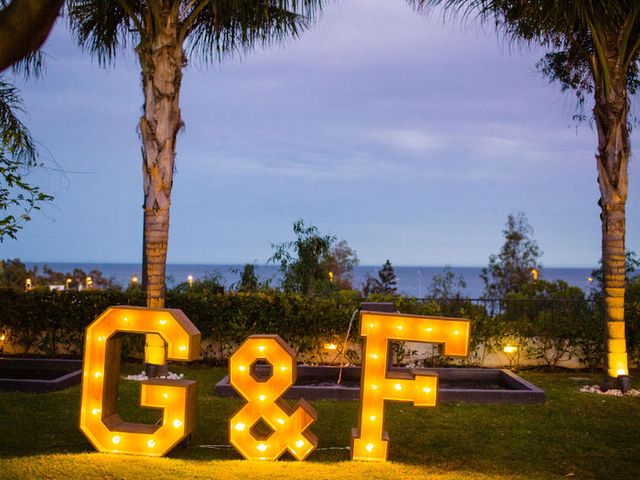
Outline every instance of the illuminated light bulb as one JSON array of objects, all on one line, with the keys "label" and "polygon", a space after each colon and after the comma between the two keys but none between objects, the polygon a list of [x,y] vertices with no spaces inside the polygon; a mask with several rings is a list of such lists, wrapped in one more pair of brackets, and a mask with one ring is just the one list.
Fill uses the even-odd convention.
[{"label": "illuminated light bulb", "polygon": [[167,323],[168,322],[164,319],[161,319],[159,322],[160,325],[166,325]]},{"label": "illuminated light bulb", "polygon": [[166,400],[167,399],[169,398],[169,394],[168,393],[164,393],[163,396]]},{"label": "illuminated light bulb", "polygon": [[336,345],[332,343],[325,343],[323,346],[324,349],[329,350],[337,350],[337,345]]},{"label": "illuminated light bulb", "polygon": [[510,345],[508,345],[503,348],[503,352],[508,353],[513,353],[517,351],[518,349],[518,347]]},{"label": "illuminated light bulb", "polygon": [[428,327],[424,330],[427,332],[432,332],[433,330],[433,328],[432,327]]},{"label": "illuminated light bulb", "polygon": [[260,352],[264,352],[265,348],[265,346],[261,345],[258,348],[258,349]]},{"label": "illuminated light bulb", "polygon": [[183,345],[181,346],[180,346],[178,350],[182,352],[186,351],[187,349],[187,347]]},{"label": "illuminated light bulb", "polygon": [[260,452],[264,452],[267,448],[267,445],[263,444],[265,443],[260,443],[257,447],[257,448]]},{"label": "illuminated light bulb", "polygon": [[245,430],[245,424],[241,422],[239,422],[235,425],[234,429],[240,432]]},{"label": "illuminated light bulb", "polygon": [[403,330],[403,326],[402,325],[398,325],[397,328],[399,330]]},{"label": "illuminated light bulb", "polygon": [[124,322],[128,322],[128,317],[124,317],[123,320]]},{"label": "illuminated light bulb", "polygon": [[394,385],[394,389],[397,391],[401,391],[402,389],[402,388],[401,384],[398,383]]},{"label": "illuminated light bulb", "polygon": [[97,408],[93,408],[91,412],[94,416],[98,415],[101,411],[101,409]]},{"label": "illuminated light bulb", "polygon": [[96,378],[100,378],[102,374],[100,374],[102,373],[98,371],[94,373],[94,377]]},{"label": "illuminated light bulb", "polygon": [[104,338],[103,336],[99,336],[97,340],[100,342],[101,342],[105,339]]},{"label": "illuminated light bulb", "polygon": [[5,336],[3,333],[0,337],[0,341],[4,341],[6,337]]},{"label": "illuminated light bulb", "polygon": [[455,334],[453,335],[459,335],[460,333],[460,331],[459,330],[455,330],[453,333]]},{"label": "illuminated light bulb", "polygon": [[300,439],[301,440],[296,441],[296,443],[295,444],[297,448],[302,448],[304,445],[304,441]]},{"label": "illuminated light bulb", "polygon": [[242,372],[246,371],[246,366],[242,365],[238,367],[238,369],[241,373]]},{"label": "illuminated light bulb", "polygon": [[375,326],[375,324],[374,323],[370,323],[369,326],[370,328],[374,328]]},{"label": "illuminated light bulb", "polygon": [[150,439],[149,441],[148,439],[147,445],[150,449],[151,448],[155,447],[155,441],[152,439]]},{"label": "illuminated light bulb", "polygon": [[375,360],[379,359],[378,358],[378,355],[374,353],[374,354],[371,355],[371,358]]},{"label": "illuminated light bulb", "polygon": [[266,398],[267,397],[263,394],[262,394],[258,397],[260,401],[264,401]]},{"label": "illuminated light bulb", "polygon": [[368,452],[370,452],[374,449],[374,445],[371,443],[370,443],[365,446],[367,447],[365,447]]},{"label": "illuminated light bulb", "polygon": [[182,420],[176,419],[173,422],[173,427],[176,428],[180,428],[183,424]]},{"label": "illuminated light bulb", "polygon": [[285,371],[288,369],[286,366],[281,366],[280,369],[280,371],[284,372]]},{"label": "illuminated light bulb", "polygon": [[121,441],[121,437],[118,435],[116,435],[112,437],[112,443],[116,445],[118,445]]},{"label": "illuminated light bulb", "polygon": [[372,389],[375,390],[379,387],[378,386],[374,384],[373,386],[372,384]]},{"label": "illuminated light bulb", "polygon": [[371,415],[369,418],[369,420],[373,422],[374,421],[376,420],[376,416],[375,415]]},{"label": "illuminated light bulb", "polygon": [[285,423],[284,419],[280,418],[277,419],[277,424],[278,422],[281,426],[282,425]]},{"label": "illuminated light bulb", "polygon": [[617,375],[626,375],[626,370],[624,369],[618,369],[617,371]]},{"label": "illuminated light bulb", "polygon": [[431,393],[432,389],[429,387],[424,387],[423,390],[423,392],[427,394]]}]

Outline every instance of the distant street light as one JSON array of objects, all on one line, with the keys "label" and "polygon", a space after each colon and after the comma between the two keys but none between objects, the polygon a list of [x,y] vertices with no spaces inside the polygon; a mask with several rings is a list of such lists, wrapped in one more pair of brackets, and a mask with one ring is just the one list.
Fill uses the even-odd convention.
[{"label": "distant street light", "polygon": [[187,278],[190,289],[191,288],[193,284],[193,276],[191,275],[190,274]]},{"label": "distant street light", "polygon": [[137,276],[132,276],[131,279],[131,284],[135,286],[136,285],[137,285],[139,280]]},{"label": "distant street light", "polygon": [[30,278],[27,278],[25,282],[25,289],[28,291],[32,289],[32,282]]},{"label": "distant street light", "polygon": [[87,289],[89,289],[91,288],[93,284],[92,279],[90,276],[87,276],[85,280],[85,284]]}]

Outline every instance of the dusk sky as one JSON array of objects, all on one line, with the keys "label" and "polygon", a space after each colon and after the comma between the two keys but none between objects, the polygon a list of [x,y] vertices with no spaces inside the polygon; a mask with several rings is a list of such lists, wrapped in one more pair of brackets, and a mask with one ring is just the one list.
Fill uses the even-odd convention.
[{"label": "dusk sky", "polygon": [[[499,251],[507,213],[522,211],[528,216],[542,251],[544,266],[595,266],[600,258],[600,228],[595,159],[596,135],[590,124],[574,124],[575,98],[551,84],[534,68],[543,50],[509,48],[492,29],[444,21],[440,13],[426,18],[415,13],[403,0],[344,0],[327,5],[315,26],[296,40],[215,65],[190,64],[184,73],[181,108],[186,127],[178,139],[168,263],[265,263],[272,253],[271,244],[293,239],[292,224],[298,218],[350,243],[364,265],[381,265],[388,257],[394,265],[485,265],[490,254]],[[1,257],[50,262],[140,262],[142,234],[142,184],[140,146],[136,130],[142,103],[138,65],[131,52],[119,56],[115,67],[104,70],[75,44],[63,23],[59,23],[44,49],[48,56],[46,74],[39,80],[17,80],[28,114],[23,118],[40,144],[49,170],[30,177],[56,200],[33,218],[14,240],[0,244]],[[637,162],[632,158],[627,216],[627,247],[640,253],[640,186]],[[638,152],[638,136],[632,133],[632,150]]]}]

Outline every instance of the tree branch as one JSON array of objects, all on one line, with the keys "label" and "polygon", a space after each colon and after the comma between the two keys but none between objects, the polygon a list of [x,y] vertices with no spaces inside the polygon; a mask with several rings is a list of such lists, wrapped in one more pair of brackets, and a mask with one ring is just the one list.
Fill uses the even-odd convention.
[{"label": "tree branch", "polygon": [[47,38],[55,21],[61,10],[64,0],[13,0],[8,6],[0,11],[0,72],[25,57],[39,49]]}]

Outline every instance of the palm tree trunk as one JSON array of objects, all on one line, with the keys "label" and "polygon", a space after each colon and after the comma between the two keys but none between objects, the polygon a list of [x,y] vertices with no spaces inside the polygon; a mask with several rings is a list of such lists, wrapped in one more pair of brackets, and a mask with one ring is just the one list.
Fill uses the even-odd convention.
[{"label": "palm tree trunk", "polygon": [[[143,115],[140,120],[139,126],[142,143],[144,191],[143,284],[147,297],[147,306],[161,308],[165,307],[165,280],[172,184],[176,151],[176,137],[182,125],[179,106],[179,95],[183,66],[185,59],[181,43],[178,38],[178,19],[168,15],[162,15],[162,29],[154,31],[152,41],[142,40],[137,49],[142,70],[142,80],[145,102]],[[166,371],[166,345],[160,336],[151,334],[146,336],[145,363],[153,365],[164,365]]]},{"label": "palm tree trunk", "polygon": [[625,207],[628,189],[628,165],[630,150],[628,124],[628,100],[626,82],[626,76],[612,64],[609,71],[614,72],[606,95],[600,94],[604,89],[596,89],[594,115],[598,131],[598,152],[596,156],[598,171],[598,179],[601,195],[599,202],[601,208],[603,285],[605,329],[604,334],[605,352],[603,364],[603,389],[611,388],[617,385],[617,377],[628,374],[625,331],[624,306],[625,282]]}]

